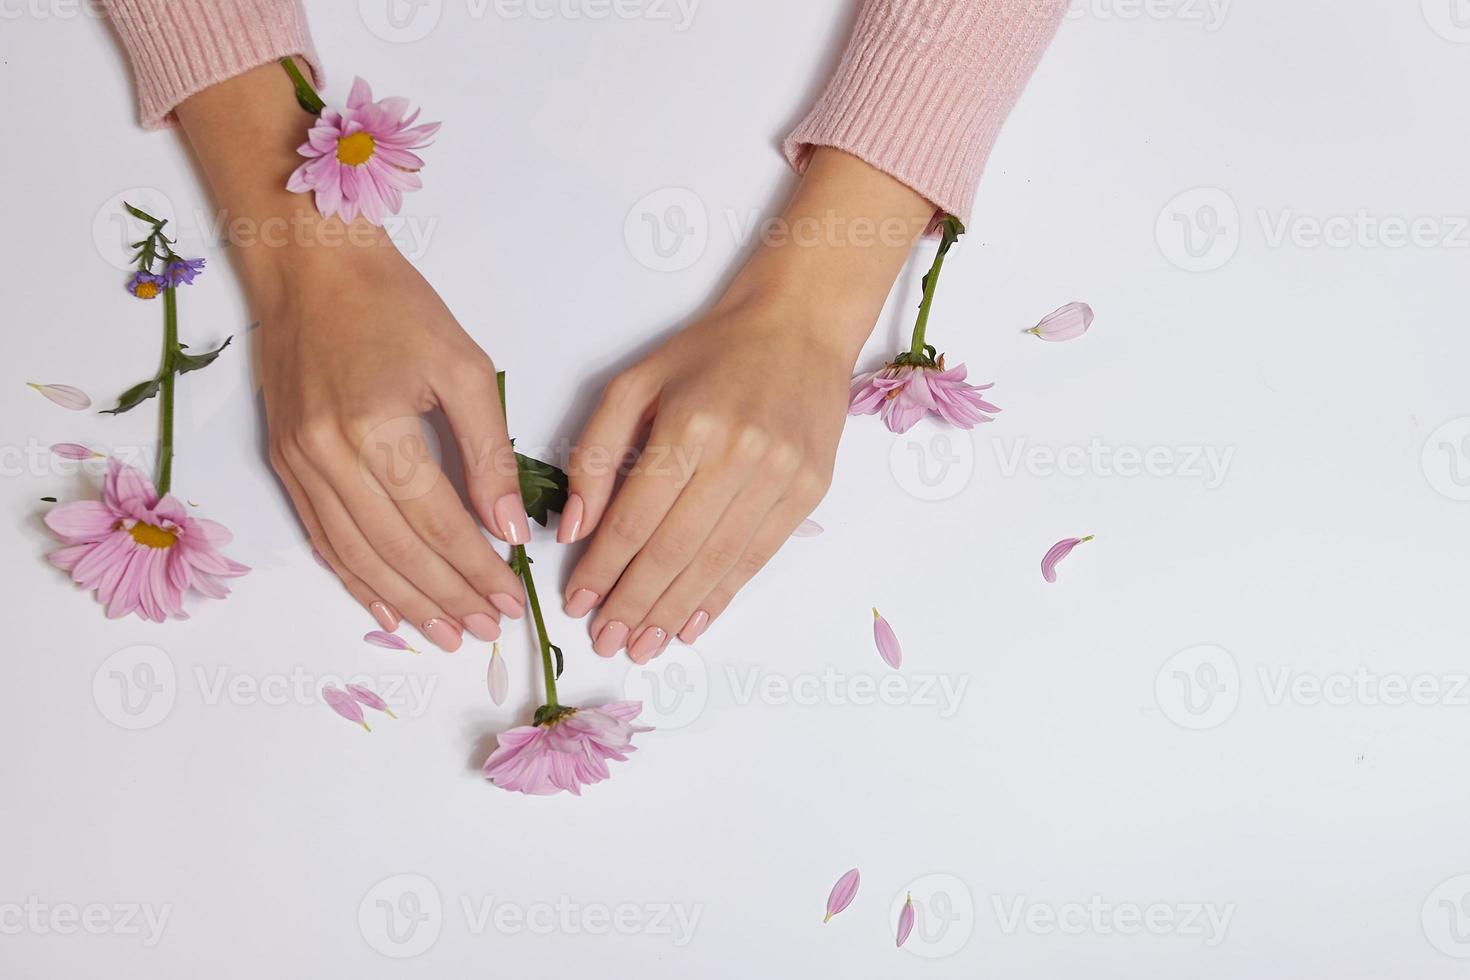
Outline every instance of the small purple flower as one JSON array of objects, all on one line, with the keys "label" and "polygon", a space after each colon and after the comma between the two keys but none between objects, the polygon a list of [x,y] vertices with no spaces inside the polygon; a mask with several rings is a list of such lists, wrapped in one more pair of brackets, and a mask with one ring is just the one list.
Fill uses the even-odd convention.
[{"label": "small purple flower", "polygon": [[202,271],[206,261],[203,257],[196,259],[174,259],[166,266],[165,273],[169,286],[190,285]]},{"label": "small purple flower", "polygon": [[126,288],[131,294],[140,299],[149,300],[156,298],[164,288],[169,286],[168,280],[164,277],[140,270],[133,275],[128,282]]}]

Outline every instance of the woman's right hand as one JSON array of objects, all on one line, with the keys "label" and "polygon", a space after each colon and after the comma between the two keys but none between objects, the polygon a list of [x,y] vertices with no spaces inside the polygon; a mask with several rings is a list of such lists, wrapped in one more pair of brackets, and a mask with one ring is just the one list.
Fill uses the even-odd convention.
[{"label": "woman's right hand", "polygon": [[419,415],[435,407],[446,413],[463,458],[469,495],[483,525],[510,544],[525,543],[530,533],[496,382],[494,365],[382,231],[360,217],[350,225],[317,215],[310,196],[285,190],[313,117],[298,108],[291,82],[281,66],[271,63],[206,88],[178,105],[177,115],[213,187],[236,265],[261,326],[257,334],[273,463],[319,553],[384,629],[392,631],[405,616],[433,642],[450,651],[460,646],[462,628],[487,641],[498,636],[500,615],[519,617],[524,607],[522,583],[497,553],[424,445]]},{"label": "woman's right hand", "polygon": [[459,647],[461,627],[484,641],[498,638],[501,613],[518,619],[525,607],[521,582],[493,548],[424,443],[420,415],[437,407],[445,413],[464,464],[467,489],[481,521],[497,536],[512,544],[527,542],[529,531],[491,359],[463,330],[433,289],[386,239],[377,247],[287,246],[280,256],[279,288],[263,310],[258,340],[272,463],[319,553],[385,629],[396,629],[400,614],[419,627],[427,638],[448,651]]}]

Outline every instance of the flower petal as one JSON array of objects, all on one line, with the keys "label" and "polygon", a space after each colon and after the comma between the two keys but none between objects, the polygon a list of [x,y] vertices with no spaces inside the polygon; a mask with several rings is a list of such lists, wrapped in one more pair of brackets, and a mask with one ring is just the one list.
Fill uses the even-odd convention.
[{"label": "flower petal", "polygon": [[364,635],[363,640],[372,645],[387,649],[403,651],[412,651],[410,645],[403,639],[397,635],[379,630],[375,630]]},{"label": "flower petal", "polygon": [[356,701],[361,704],[384,713],[391,718],[397,718],[382,697],[364,686],[349,683],[346,687],[346,692]]},{"label": "flower petal", "polygon": [[1061,342],[1081,337],[1091,326],[1094,316],[1092,308],[1086,303],[1072,302],[1049,314],[1034,327],[1027,331],[1046,341]]},{"label": "flower petal", "polygon": [[1056,566],[1060,561],[1067,557],[1076,546],[1094,539],[1093,534],[1082,538],[1070,538],[1059,541],[1048,550],[1043,559],[1041,565],[1042,575],[1046,582],[1053,583],[1057,582]]},{"label": "flower petal", "polygon": [[51,446],[50,451],[61,458],[80,461],[88,460],[102,455],[83,445],[72,443],[59,443]]},{"label": "flower petal", "polygon": [[842,875],[834,885],[828,897],[824,922],[830,921],[832,917],[838,914],[847,908],[853,900],[857,892],[860,882],[859,870],[855,868]]},{"label": "flower petal", "polygon": [[46,384],[28,383],[28,385],[56,404],[69,410],[79,411],[89,408],[92,403],[90,397],[84,392],[72,386],[60,384]]},{"label": "flower petal", "polygon": [[824,528],[818,523],[808,518],[804,520],[794,531],[791,536],[795,538],[810,538],[819,536],[824,532]]},{"label": "flower petal", "polygon": [[507,668],[500,652],[499,643],[494,643],[492,653],[487,672],[487,685],[490,697],[493,703],[498,706],[504,703],[508,694],[509,681]]},{"label": "flower petal", "polygon": [[873,626],[875,643],[882,659],[893,669],[897,669],[901,666],[902,658],[902,651],[896,635],[888,622],[879,614],[878,610],[873,608],[874,622]]},{"label": "flower petal", "polygon": [[335,687],[326,687],[321,691],[321,695],[326,704],[342,717],[361,726],[367,731],[371,731],[365,720],[362,710],[357,701],[347,692]]},{"label": "flower petal", "polygon": [[909,894],[901,910],[898,921],[896,935],[896,947],[902,947],[911,934],[915,921],[915,912],[911,894]]}]

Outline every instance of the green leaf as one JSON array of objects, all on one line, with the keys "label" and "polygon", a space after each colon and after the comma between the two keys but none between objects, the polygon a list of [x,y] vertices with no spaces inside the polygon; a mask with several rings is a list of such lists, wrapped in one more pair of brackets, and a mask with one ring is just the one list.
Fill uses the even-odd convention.
[{"label": "green leaf", "polygon": [[159,219],[131,205],[124,201],[123,205],[125,209],[129,214],[138,219],[153,225],[156,231],[160,229],[167,223],[167,219]]},{"label": "green leaf", "polygon": [[213,363],[224,349],[231,343],[233,337],[228,337],[219,347],[212,351],[197,355],[185,353],[186,344],[179,344],[176,353],[175,361],[176,365],[176,373],[183,374],[202,369]]},{"label": "green leaf", "polygon": [[551,645],[550,649],[555,654],[555,678],[560,680],[564,667],[564,659],[562,649],[555,645]]},{"label": "green leaf", "polygon": [[158,393],[160,385],[160,378],[156,377],[147,381],[142,382],[128,389],[119,398],[117,406],[109,410],[104,410],[101,414],[112,414],[117,415],[129,411]]},{"label": "green leaf", "polygon": [[521,494],[528,516],[543,527],[547,527],[550,511],[560,513],[565,505],[569,494],[569,483],[566,473],[556,466],[516,453],[518,472]]},{"label": "green leaf", "polygon": [[58,503],[58,498],[51,496],[40,497],[41,501],[49,503]]}]

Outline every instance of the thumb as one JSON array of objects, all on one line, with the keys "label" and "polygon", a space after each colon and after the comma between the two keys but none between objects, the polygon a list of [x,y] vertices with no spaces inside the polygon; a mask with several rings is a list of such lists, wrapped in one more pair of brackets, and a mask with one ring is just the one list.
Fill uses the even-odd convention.
[{"label": "thumb", "polygon": [[568,470],[570,494],[558,530],[558,543],[569,543],[582,539],[595,529],[606,510],[615,488],[620,467],[635,453],[638,434],[652,413],[658,389],[630,371],[612,379],[605,389],[602,398],[570,455]]},{"label": "thumb", "polygon": [[531,535],[521,495],[516,462],[508,433],[493,365],[485,358],[482,365],[476,364],[473,378],[468,374],[449,387],[437,389],[436,394],[458,444],[464,464],[466,483],[473,507],[483,523],[496,537],[513,545],[526,545]]}]

